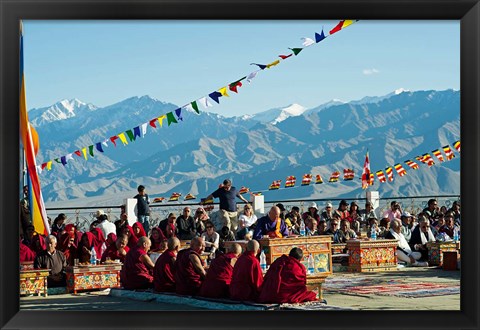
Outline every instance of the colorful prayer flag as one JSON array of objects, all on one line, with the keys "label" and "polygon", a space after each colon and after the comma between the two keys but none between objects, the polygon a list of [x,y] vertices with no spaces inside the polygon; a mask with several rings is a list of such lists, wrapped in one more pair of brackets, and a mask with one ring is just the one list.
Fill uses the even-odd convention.
[{"label": "colorful prayer flag", "polygon": [[370,173],[370,178],[369,183],[370,185],[374,185],[374,174],[372,173]]},{"label": "colorful prayer flag", "polygon": [[423,159],[424,161],[429,167],[435,164],[432,157],[427,153],[423,155]]},{"label": "colorful prayer flag", "polygon": [[451,159],[455,158],[455,156],[449,145],[445,145],[447,146],[443,146],[443,149],[446,155],[447,160],[451,160]]},{"label": "colorful prayer flag", "polygon": [[296,56],[304,49],[302,48],[288,48],[291,49],[295,56]]},{"label": "colorful prayer flag", "polygon": [[316,43],[318,43],[327,37],[325,35],[323,30],[322,28],[321,34],[315,33],[315,39]]},{"label": "colorful prayer flag", "polygon": [[266,68],[270,68],[279,64],[280,62],[280,60],[276,60],[266,65]]},{"label": "colorful prayer flag", "polygon": [[303,186],[308,185],[311,183],[312,178],[312,174],[304,174],[303,176],[301,185]]},{"label": "colorful prayer flag", "polygon": [[185,198],[183,199],[188,200],[196,199],[196,196],[192,195],[194,194],[188,193],[185,197]]},{"label": "colorful prayer flag", "polygon": [[316,177],[316,184],[322,184],[323,182],[323,180],[320,174],[317,174]]},{"label": "colorful prayer flag", "polygon": [[460,153],[460,140],[459,140],[455,142],[454,143],[453,145],[456,150]]},{"label": "colorful prayer flag", "polygon": [[250,191],[250,189],[244,186],[242,186],[239,191],[240,194],[244,194]]},{"label": "colorful prayer flag", "polygon": [[385,171],[387,174],[388,179],[389,181],[393,181],[393,171],[392,167],[387,167],[385,170]]},{"label": "colorful prayer flag", "polygon": [[261,70],[264,70],[267,66],[262,64],[252,63],[250,63],[250,65],[254,65],[258,66]]},{"label": "colorful prayer flag", "polygon": [[400,163],[398,163],[394,165],[395,168],[399,176],[401,177],[407,174],[406,170],[403,167]]},{"label": "colorful prayer flag", "polygon": [[331,175],[330,180],[329,178],[329,182],[337,182],[340,176],[340,172],[338,171],[334,171]]},{"label": "colorful prayer flag", "polygon": [[354,179],[354,171],[352,169],[346,168],[348,169],[344,169],[344,181],[349,181]]},{"label": "colorful prayer flag", "polygon": [[163,197],[156,197],[158,198],[154,198],[153,203],[159,203],[164,201],[166,199]]},{"label": "colorful prayer flag", "polygon": [[285,186],[286,188],[290,187],[294,187],[296,182],[296,177],[294,176],[288,176],[286,179]]},{"label": "colorful prayer flag", "polygon": [[316,42],[312,39],[307,37],[303,37],[301,38],[303,41],[302,46],[307,47],[315,43]]},{"label": "colorful prayer flag", "polygon": [[169,201],[178,201],[178,200],[181,195],[181,193],[178,193],[174,192],[169,199]]},{"label": "colorful prayer flag", "polygon": [[275,180],[277,181],[273,181],[271,185],[269,186],[269,190],[274,190],[279,189],[281,184],[281,180]]},{"label": "colorful prayer flag", "polygon": [[431,152],[441,161],[439,162],[444,162],[444,159],[442,154],[440,150],[438,149],[435,150]]},{"label": "colorful prayer flag", "polygon": [[292,56],[294,54],[290,54],[288,55],[279,55],[279,57],[283,60],[284,60]]},{"label": "colorful prayer flag", "polygon": [[419,168],[418,164],[414,162],[411,160],[406,160],[405,163],[410,167],[415,170],[419,169]]}]

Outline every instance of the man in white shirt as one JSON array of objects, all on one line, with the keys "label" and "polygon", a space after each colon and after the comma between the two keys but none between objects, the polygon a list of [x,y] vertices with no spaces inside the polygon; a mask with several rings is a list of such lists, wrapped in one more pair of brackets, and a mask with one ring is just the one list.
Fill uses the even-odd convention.
[{"label": "man in white shirt", "polygon": [[116,228],[115,224],[114,224],[108,220],[108,218],[106,214],[101,214],[98,218],[99,222],[100,221],[99,225],[96,227],[101,229],[103,233],[105,238],[107,238],[108,234],[112,233],[116,233]]}]

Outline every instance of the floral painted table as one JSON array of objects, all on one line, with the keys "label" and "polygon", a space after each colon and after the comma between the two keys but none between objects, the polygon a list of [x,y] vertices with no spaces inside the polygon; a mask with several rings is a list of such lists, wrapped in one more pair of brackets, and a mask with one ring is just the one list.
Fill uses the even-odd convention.
[{"label": "floral painted table", "polygon": [[109,263],[111,264],[70,266],[66,268],[67,291],[75,294],[79,291],[86,290],[113,288],[120,288],[120,272],[123,264],[118,263]]},{"label": "floral painted table", "polygon": [[396,247],[398,246],[398,241],[394,239],[384,239],[372,240],[368,239],[362,240],[349,240],[346,242],[349,255],[349,264],[348,268],[350,272],[377,272],[398,270],[397,265]]}]

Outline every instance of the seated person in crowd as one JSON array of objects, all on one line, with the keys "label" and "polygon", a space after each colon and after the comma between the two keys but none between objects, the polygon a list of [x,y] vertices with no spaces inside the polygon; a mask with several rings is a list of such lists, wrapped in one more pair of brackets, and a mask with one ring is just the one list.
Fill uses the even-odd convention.
[{"label": "seated person in crowd", "polygon": [[191,240],[192,238],[197,236],[197,231],[194,218],[191,215],[191,211],[190,207],[185,207],[183,211],[183,214],[177,218],[176,222],[176,226],[178,230],[178,236],[180,240]]},{"label": "seated person in crowd", "polygon": [[339,220],[336,217],[330,221],[330,228],[325,232],[328,236],[329,235],[333,236],[332,241],[332,243],[339,244],[337,243],[342,243],[340,240]]},{"label": "seated person in crowd", "polygon": [[44,236],[40,234],[36,234],[34,235],[33,235],[31,243],[29,247],[33,252],[38,253],[46,249],[47,247],[46,241]]},{"label": "seated person in crowd", "polygon": [[[367,237],[370,238],[371,238],[372,232],[372,228],[374,229],[376,234],[377,238],[380,237],[381,230],[378,225],[377,220],[376,218],[370,218],[369,220],[368,218],[367,231]],[[385,229],[384,227],[382,233],[386,230]],[[384,237],[383,235],[382,237]]]},{"label": "seated person in crowd", "polygon": [[457,229],[454,222],[454,218],[452,213],[447,213],[445,217],[445,225],[440,228],[439,231],[440,233],[444,233],[448,235],[450,239],[453,239],[455,230],[458,230],[458,227]]},{"label": "seated person in crowd", "polygon": [[246,250],[238,259],[233,268],[232,278],[229,288],[230,298],[234,300],[245,301],[257,301],[260,292],[260,288],[263,282],[263,276],[259,261],[256,256],[261,248],[257,240],[251,240],[247,243]]},{"label": "seated person in crowd", "polygon": [[167,218],[168,219],[161,220],[158,227],[161,229],[165,237],[169,238],[170,236],[167,235],[167,228],[170,227],[174,226],[176,231],[176,218],[175,214],[171,213],[170,213]]},{"label": "seated person in crowd", "polygon": [[348,202],[345,200],[341,200],[339,204],[339,206],[337,210],[335,210],[335,214],[336,213],[340,216],[340,220],[342,220],[348,218],[350,215],[349,211],[347,209],[349,206]]},{"label": "seated person in crowd", "polygon": [[34,269],[50,269],[50,273],[47,278],[47,287],[62,287],[66,286],[66,279],[65,270],[67,263],[64,254],[60,251],[56,250],[57,240],[55,236],[49,235],[46,240],[47,248],[36,255],[34,262]]},{"label": "seated person in crowd", "polygon": [[321,219],[318,224],[317,230],[317,234],[320,235],[328,235],[327,230],[327,222],[325,220]]},{"label": "seated person in crowd", "polygon": [[381,237],[385,238],[386,235],[390,229],[391,221],[388,219],[390,218],[383,218],[380,220],[379,227],[379,232],[377,236],[377,237]]},{"label": "seated person in crowd", "polygon": [[433,227],[430,227],[435,237],[437,235],[441,227],[442,228],[445,224],[445,217],[443,216],[437,219],[435,223],[434,221]]},{"label": "seated person in crowd", "polygon": [[145,236],[138,238],[137,246],[133,248],[127,253],[121,274],[121,281],[125,289],[130,290],[147,289],[153,287],[153,280],[152,271],[155,266],[148,255],[148,252],[151,246],[151,243],[149,238]]},{"label": "seated person in crowd", "polygon": [[461,217],[460,206],[460,202],[456,201],[454,201],[451,208],[447,211],[452,213],[454,217],[454,221],[456,225],[461,225]]},{"label": "seated person in crowd", "polygon": [[99,228],[92,228],[92,229],[90,232],[94,235],[95,239],[93,240],[93,244],[96,251],[97,258],[98,260],[101,256],[103,251],[102,250],[102,246],[105,247],[104,243],[106,242],[105,236],[103,236],[103,233],[101,229]]},{"label": "seated person in crowd", "polygon": [[20,263],[25,262],[34,261],[36,255],[28,246],[24,244],[20,241],[20,247],[19,251],[20,259]]},{"label": "seated person in crowd", "polygon": [[373,203],[369,201],[368,200],[365,204],[365,209],[361,210],[359,210],[359,214],[361,217],[361,223],[363,224],[367,224],[369,218],[377,218],[377,216],[374,210]]},{"label": "seated person in crowd", "polygon": [[160,228],[154,226],[151,230],[151,234],[150,238],[152,245],[150,249],[151,252],[157,252],[166,250],[167,240]]},{"label": "seated person in crowd", "polygon": [[138,239],[142,237],[146,237],[147,235],[144,228],[142,223],[138,221],[134,223],[132,227],[134,235]]},{"label": "seated person in crowd", "polygon": [[235,236],[233,232],[226,226],[224,226],[219,233],[219,251],[224,253],[225,251],[224,242],[229,241],[235,241]]},{"label": "seated person in crowd", "polygon": [[63,233],[65,226],[65,222],[67,218],[65,214],[64,213],[60,213],[54,220],[51,229],[51,233],[57,237],[58,237]]},{"label": "seated person in crowd", "polygon": [[206,221],[209,220],[209,216],[203,207],[199,207],[195,212],[194,216],[193,216],[196,228],[197,235],[201,235],[206,230],[205,225],[206,227]]},{"label": "seated person in crowd", "polygon": [[230,245],[225,254],[222,254],[211,261],[206,277],[201,286],[199,293],[200,296],[212,298],[229,298],[229,287],[232,279],[233,269],[238,257],[242,251],[242,247],[237,243]]},{"label": "seated person in crowd", "polygon": [[63,253],[67,261],[67,265],[72,266],[74,265],[74,259],[77,258],[78,250],[78,246],[76,242],[76,229],[73,224],[69,224],[65,226],[65,231],[59,237],[57,241],[57,249]]},{"label": "seated person in crowd", "polygon": [[114,222],[114,224],[116,228],[116,235],[118,236],[122,234],[123,233],[123,229],[127,224],[128,226],[128,215],[124,212],[120,214],[120,219]]},{"label": "seated person in crowd", "polygon": [[399,261],[403,261],[409,265],[416,266],[428,266],[428,263],[423,262],[419,262],[422,256],[421,252],[412,251],[406,239],[401,231],[402,226],[402,222],[398,219],[391,220],[391,228],[385,236],[386,239],[394,239],[398,240],[397,253],[397,257]]},{"label": "seated person in crowd", "polygon": [[346,243],[347,240],[357,238],[357,236],[355,232],[351,229],[350,228],[350,224],[348,220],[347,219],[343,219],[340,223],[340,229],[338,233],[339,239],[338,239],[340,243]]},{"label": "seated person in crowd", "polygon": [[154,287],[155,291],[160,292],[176,292],[174,272],[174,266],[176,259],[180,246],[180,240],[175,237],[170,237],[167,242],[167,250],[161,254],[157,260],[153,272],[154,282]]},{"label": "seated person in crowd", "polygon": [[305,221],[308,215],[312,217],[318,222],[320,219],[320,215],[318,214],[318,210],[317,206],[315,202],[311,202],[308,207],[308,211],[302,214],[302,219]]},{"label": "seated person in crowd", "polygon": [[412,225],[413,219],[412,215],[408,212],[403,212],[401,216],[401,222],[402,224],[401,231],[407,241],[409,241],[411,237]]},{"label": "seated person in crowd", "polygon": [[121,233],[127,236],[128,240],[127,246],[131,249],[135,247],[137,245],[138,239],[135,234],[132,227],[130,225],[125,225],[123,228],[123,232]]},{"label": "seated person in crowd", "polygon": [[[89,263],[92,254],[91,249],[94,248],[94,242],[96,238],[95,237],[92,232],[85,232],[82,236],[81,240],[78,247],[77,254],[80,263]],[[101,257],[101,255],[97,253],[97,258]]]},{"label": "seated person in crowd", "polygon": [[125,258],[127,254],[130,249],[127,245],[128,241],[128,237],[123,234],[119,235],[114,243],[115,244],[110,244],[102,255],[101,260],[102,263],[106,261],[107,257],[108,258],[113,261],[114,260],[121,260],[119,261],[123,263],[125,262]]},{"label": "seated person in crowd", "polygon": [[306,285],[306,267],[300,262],[303,257],[303,251],[299,248],[292,248],[288,256],[283,254],[273,262],[265,275],[258,301],[262,303],[298,303],[317,300],[316,295],[313,291],[308,291]]},{"label": "seated person in crowd", "polygon": [[32,246],[33,238],[35,234],[35,227],[31,224],[27,224],[23,236],[22,243],[29,247],[31,250],[35,252]]},{"label": "seated person in crowd", "polygon": [[403,212],[402,211],[399,203],[395,201],[390,202],[391,208],[384,212],[383,217],[384,218],[388,218],[390,222],[391,221],[395,219],[400,219]]},{"label": "seated person in crowd", "polygon": [[306,220],[305,218],[305,223],[306,235],[309,236],[318,235],[317,230],[317,221],[313,218],[311,216],[307,216]]},{"label": "seated person in crowd", "polygon": [[257,219],[256,215],[253,213],[253,209],[252,205],[248,204],[247,203],[244,207],[244,211],[243,212],[239,217],[238,222],[237,237],[239,240],[243,240],[248,231],[254,229],[253,225],[256,223]]},{"label": "seated person in crowd", "polygon": [[419,220],[419,224],[414,228],[409,244],[413,252],[414,251],[419,251],[422,255],[422,260],[428,260],[428,249],[426,244],[429,242],[436,242],[435,238],[430,228],[430,220],[426,217],[420,217]]},{"label": "seated person in crowd", "polygon": [[350,222],[350,226],[352,230],[356,233],[360,233],[361,217],[359,213],[359,209],[358,204],[354,201],[350,203],[349,215],[346,219]]},{"label": "seated person in crowd", "polygon": [[175,264],[175,273],[176,293],[183,295],[190,295],[194,296],[198,294],[201,285],[206,276],[205,263],[201,256],[205,248],[205,243],[202,237],[194,237],[190,243],[190,248],[179,251]]},{"label": "seated person in crowd", "polygon": [[324,210],[321,214],[320,217],[320,219],[326,221],[327,223],[333,219],[334,217],[335,211],[333,210],[333,206],[331,202],[327,202]]},{"label": "seated person in crowd", "polygon": [[211,221],[206,221],[206,232],[202,233],[201,237],[204,239],[206,247],[205,248],[205,252],[214,253],[215,253],[219,246],[220,235],[215,231],[215,227]]},{"label": "seated person in crowd", "polygon": [[299,235],[299,224],[301,217],[300,211],[299,207],[295,206],[293,206],[290,212],[286,214],[285,218],[285,222],[290,235]]},{"label": "seated person in crowd", "polygon": [[281,220],[280,215],[281,211],[277,206],[273,206],[269,211],[268,215],[262,217],[258,219],[256,227],[252,237],[255,239],[261,239],[263,235],[267,235],[271,238],[278,238],[287,237],[289,234],[285,222]]}]

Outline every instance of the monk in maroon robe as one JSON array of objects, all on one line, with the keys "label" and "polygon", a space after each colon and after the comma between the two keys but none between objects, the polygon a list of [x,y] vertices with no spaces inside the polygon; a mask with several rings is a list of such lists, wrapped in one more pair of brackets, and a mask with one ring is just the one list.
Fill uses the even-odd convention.
[{"label": "monk in maroon robe", "polygon": [[205,243],[202,237],[194,237],[191,241],[190,248],[179,251],[175,265],[175,271],[176,293],[183,295],[197,295],[201,285],[206,276],[205,263],[201,258],[201,254],[205,249]]},{"label": "monk in maroon robe", "polygon": [[108,257],[111,261],[115,260],[120,260],[120,262],[124,263],[127,252],[128,253],[129,249],[127,245],[128,241],[128,240],[127,236],[122,234],[117,238],[115,242],[108,247],[103,254],[101,258],[101,263],[105,262]]},{"label": "monk in maroon robe", "polygon": [[263,276],[259,261],[256,257],[259,251],[260,246],[257,240],[252,240],[247,243],[246,250],[238,259],[234,267],[229,290],[231,299],[242,301],[257,301],[260,292],[260,288],[263,282]]},{"label": "monk in maroon robe", "polygon": [[212,260],[208,269],[206,277],[200,289],[199,295],[204,297],[215,298],[229,298],[229,287],[232,279],[233,269],[238,257],[241,253],[242,249],[240,245],[234,242],[229,248],[227,252]]},{"label": "monk in maroon robe", "polygon": [[146,289],[153,287],[153,277],[150,272],[154,269],[154,265],[147,253],[150,249],[151,243],[149,238],[144,236],[139,239],[136,247],[132,248],[127,254],[121,275],[121,281],[125,289],[129,290]]},{"label": "monk in maroon robe", "polygon": [[163,252],[157,260],[154,269],[153,273],[154,281],[154,287],[155,291],[162,292],[176,292],[175,280],[174,273],[174,266],[176,259],[180,246],[180,240],[175,237],[170,237],[167,242],[167,250]]},{"label": "monk in maroon robe", "polygon": [[313,291],[308,291],[306,285],[306,268],[300,261],[303,257],[303,251],[299,248],[294,248],[290,251],[289,256],[283,255],[272,263],[265,276],[258,301],[262,303],[298,303],[317,300],[316,295]]},{"label": "monk in maroon robe", "polygon": [[21,242],[20,243],[20,251],[19,249],[20,255],[20,263],[25,262],[34,261],[36,254],[26,245]]},{"label": "monk in maroon robe", "polygon": [[67,261],[67,265],[74,266],[74,260],[77,256],[78,245],[75,243],[76,235],[76,230],[74,224],[69,224],[65,226],[65,231],[59,236],[57,245],[57,249],[63,253]]}]

